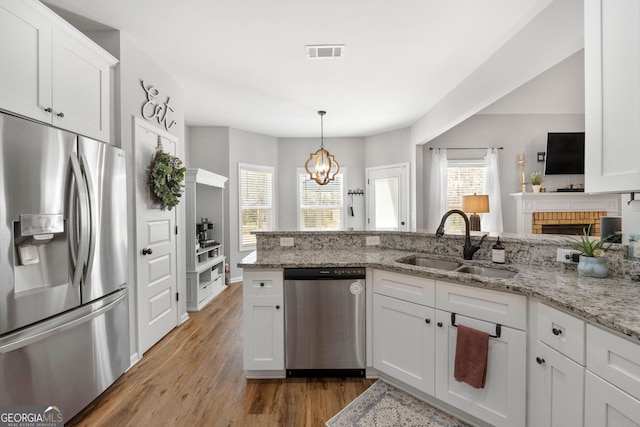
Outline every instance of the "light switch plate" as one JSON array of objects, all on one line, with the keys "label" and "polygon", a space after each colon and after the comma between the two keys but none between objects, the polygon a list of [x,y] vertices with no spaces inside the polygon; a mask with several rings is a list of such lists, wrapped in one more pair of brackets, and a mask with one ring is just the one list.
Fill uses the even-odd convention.
[{"label": "light switch plate", "polygon": [[292,237],[281,237],[280,240],[280,246],[283,247],[290,247],[294,246],[294,238]]},{"label": "light switch plate", "polygon": [[366,239],[366,245],[370,246],[373,245],[380,245],[380,236],[367,236]]}]

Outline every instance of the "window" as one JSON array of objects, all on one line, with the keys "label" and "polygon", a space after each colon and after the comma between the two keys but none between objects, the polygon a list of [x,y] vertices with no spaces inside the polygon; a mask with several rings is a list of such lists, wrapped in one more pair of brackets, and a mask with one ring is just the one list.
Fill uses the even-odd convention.
[{"label": "window", "polygon": [[[487,171],[486,162],[483,160],[449,160],[447,170],[447,210],[462,208],[462,196],[476,193],[481,194],[485,194],[485,184]],[[447,220],[445,227],[446,232],[459,232],[464,233],[465,229],[464,221],[460,215],[451,215]]]},{"label": "window", "polygon": [[274,215],[273,203],[274,197],[274,188],[273,183],[274,171],[273,167],[244,164],[239,164],[239,200],[240,210],[239,250],[243,251],[255,249],[256,241],[256,236],[250,233],[255,230],[273,229]]},{"label": "window", "polygon": [[342,229],[345,221],[344,202],[344,175],[346,172],[343,167],[332,182],[322,186],[310,179],[304,169],[298,169],[298,226],[300,230],[335,229]]}]

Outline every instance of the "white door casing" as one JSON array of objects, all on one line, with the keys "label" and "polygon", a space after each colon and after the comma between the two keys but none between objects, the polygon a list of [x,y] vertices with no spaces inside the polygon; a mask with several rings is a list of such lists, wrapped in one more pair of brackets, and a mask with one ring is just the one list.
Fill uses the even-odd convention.
[{"label": "white door casing", "polygon": [[409,213],[410,209],[409,186],[409,163],[370,168],[366,168],[367,196],[367,206],[366,210],[367,220],[367,229],[377,229],[406,231],[410,229]]},{"label": "white door casing", "polygon": [[134,143],[135,147],[136,229],[136,284],[138,320],[139,354],[143,354],[170,331],[179,324],[177,301],[178,282],[177,271],[177,245],[176,232],[177,216],[176,209],[162,210],[160,206],[152,203],[147,184],[147,169],[153,158],[160,138],[164,151],[175,154],[177,138],[140,120],[134,119],[135,135]]}]

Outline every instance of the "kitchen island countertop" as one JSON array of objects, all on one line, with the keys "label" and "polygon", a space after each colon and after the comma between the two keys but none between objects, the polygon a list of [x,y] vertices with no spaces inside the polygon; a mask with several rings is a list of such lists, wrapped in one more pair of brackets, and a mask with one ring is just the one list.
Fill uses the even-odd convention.
[{"label": "kitchen island countertop", "polygon": [[594,323],[610,328],[634,339],[640,341],[640,282],[618,278],[591,278],[578,276],[575,270],[532,265],[508,264],[501,265],[483,261],[455,259],[461,263],[507,269],[519,272],[512,278],[495,278],[418,266],[402,263],[397,260],[417,255],[433,258],[444,258],[437,255],[400,250],[375,248],[355,250],[330,250],[326,251],[293,249],[289,250],[253,252],[242,260],[237,267],[248,268],[304,268],[350,266],[355,267],[369,267],[440,280],[446,280],[473,286],[515,293],[536,298],[548,304],[572,313]]}]

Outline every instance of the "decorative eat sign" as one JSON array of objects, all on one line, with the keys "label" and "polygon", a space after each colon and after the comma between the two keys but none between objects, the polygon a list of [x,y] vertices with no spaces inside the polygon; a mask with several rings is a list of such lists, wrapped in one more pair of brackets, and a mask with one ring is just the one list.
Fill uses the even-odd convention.
[{"label": "decorative eat sign", "polygon": [[167,131],[177,123],[168,116],[174,112],[173,108],[169,105],[171,97],[167,97],[166,101],[161,104],[155,99],[160,93],[158,89],[151,85],[147,87],[145,85],[144,80],[141,80],[141,84],[147,95],[147,100],[143,105],[141,111],[143,118],[150,120],[157,119],[158,123],[164,126]]}]

